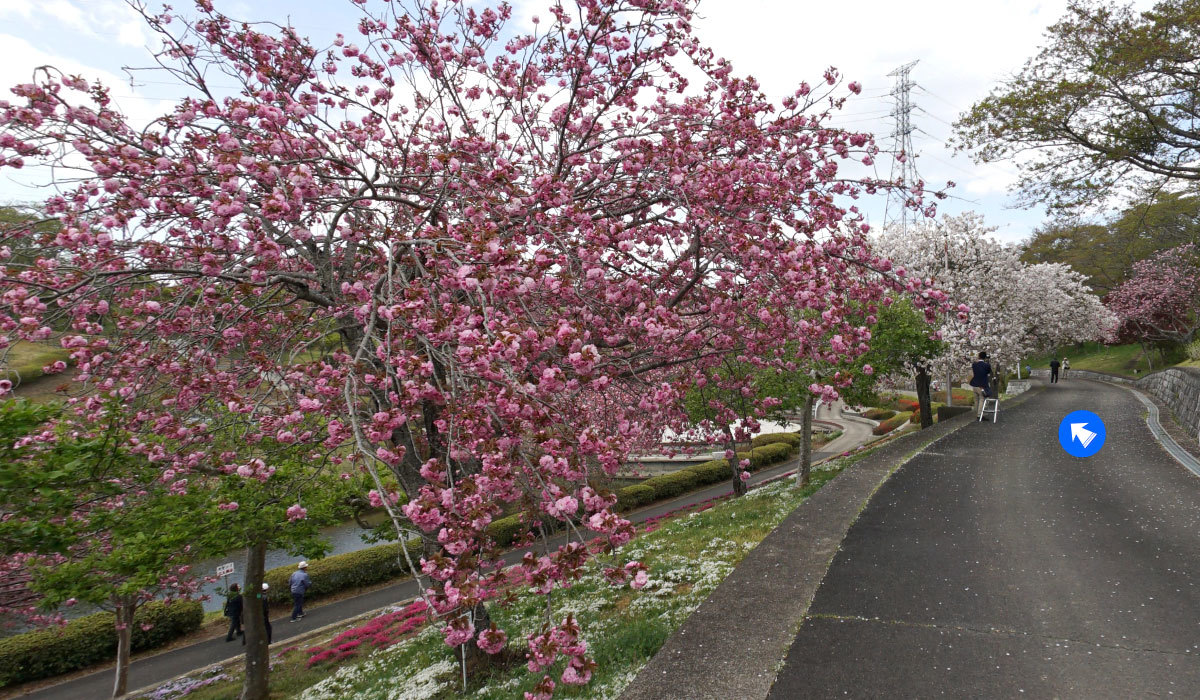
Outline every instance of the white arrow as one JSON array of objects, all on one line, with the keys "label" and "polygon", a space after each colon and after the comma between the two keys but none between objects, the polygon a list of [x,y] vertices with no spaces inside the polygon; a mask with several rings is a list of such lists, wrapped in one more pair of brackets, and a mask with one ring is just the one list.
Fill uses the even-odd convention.
[{"label": "white arrow", "polygon": [[1072,440],[1078,440],[1082,445],[1086,449],[1090,443],[1097,435],[1097,433],[1086,429],[1087,423],[1071,423],[1071,432]]}]

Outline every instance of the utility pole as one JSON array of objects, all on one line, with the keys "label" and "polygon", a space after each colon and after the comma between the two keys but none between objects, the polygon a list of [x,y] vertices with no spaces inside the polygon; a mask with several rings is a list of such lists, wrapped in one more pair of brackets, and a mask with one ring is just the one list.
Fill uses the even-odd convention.
[{"label": "utility pole", "polygon": [[885,210],[884,223],[885,229],[897,223],[905,234],[909,218],[909,193],[922,181],[916,169],[915,151],[912,141],[911,113],[915,106],[911,101],[911,89],[917,85],[910,79],[910,72],[919,60],[914,60],[887,74],[896,79],[891,95],[895,103],[891,116],[894,121],[894,128],[891,135],[892,145],[892,165],[889,179],[894,185],[889,191]]}]

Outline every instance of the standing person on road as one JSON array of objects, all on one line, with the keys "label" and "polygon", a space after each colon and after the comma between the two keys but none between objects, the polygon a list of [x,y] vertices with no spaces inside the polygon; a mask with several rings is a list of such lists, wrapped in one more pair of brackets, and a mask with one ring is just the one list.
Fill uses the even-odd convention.
[{"label": "standing person on road", "polygon": [[1062,361],[1062,377],[1065,378],[1070,367],[1068,359],[1065,356]]},{"label": "standing person on road", "polygon": [[230,585],[228,597],[223,610],[224,615],[230,619],[230,624],[225,641],[229,642],[233,640],[234,636],[243,636],[242,624],[243,606],[243,601],[239,586],[236,582]]},{"label": "standing person on road", "polygon": [[972,378],[969,383],[975,393],[975,411],[977,416],[981,420],[984,399],[990,397],[990,376],[992,372],[991,364],[987,361],[988,356],[986,352],[980,352],[977,360],[972,365]]},{"label": "standing person on road", "polygon": [[305,594],[308,589],[311,585],[311,580],[306,570],[308,566],[307,561],[301,561],[298,565],[298,569],[289,577],[289,586],[293,601],[293,608],[290,622],[295,622],[304,617],[303,606]]},{"label": "standing person on road", "polygon": [[1059,378],[1059,370],[1060,364],[1057,359],[1052,359],[1049,364],[1051,373],[1050,378],[1050,383],[1057,383]]}]

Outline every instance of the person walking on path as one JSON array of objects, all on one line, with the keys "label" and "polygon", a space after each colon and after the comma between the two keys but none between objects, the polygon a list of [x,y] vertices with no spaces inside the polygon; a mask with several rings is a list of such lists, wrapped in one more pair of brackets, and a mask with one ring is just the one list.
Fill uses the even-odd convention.
[{"label": "person walking on path", "polygon": [[303,606],[305,594],[308,589],[311,585],[311,579],[306,570],[308,566],[307,561],[301,561],[298,565],[298,569],[292,573],[289,579],[289,585],[293,603],[293,608],[291,618],[291,622],[295,622],[304,617]]},{"label": "person walking on path", "polygon": [[229,589],[229,596],[226,601],[223,612],[225,616],[230,619],[229,628],[225,641],[228,642],[233,641],[234,636],[243,636],[242,624],[243,606],[243,600],[238,583],[232,583]]},{"label": "person walking on path", "polygon": [[1065,378],[1070,367],[1068,359],[1065,356],[1062,361],[1062,377]]},{"label": "person walking on path", "polygon": [[1059,372],[1060,364],[1057,359],[1052,359],[1049,364],[1050,368],[1050,383],[1057,383],[1059,378]]},{"label": "person walking on path", "polygon": [[990,376],[992,372],[991,364],[987,361],[988,356],[986,352],[980,352],[976,361],[972,365],[972,378],[969,383],[975,393],[975,412],[978,418],[982,421],[982,412],[984,399],[990,397]]},{"label": "person walking on path", "polygon": [[[269,646],[272,642],[272,627],[270,622],[269,603],[267,592],[269,589],[269,584],[263,581],[260,595],[261,599],[263,618],[267,642]],[[241,644],[245,645],[245,636],[243,635]]]}]

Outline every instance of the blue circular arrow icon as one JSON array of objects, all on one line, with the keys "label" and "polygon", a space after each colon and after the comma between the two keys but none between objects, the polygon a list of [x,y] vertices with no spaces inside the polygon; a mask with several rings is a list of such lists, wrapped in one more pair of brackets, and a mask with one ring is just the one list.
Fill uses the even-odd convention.
[{"label": "blue circular arrow icon", "polygon": [[1106,439],[1106,429],[1104,423],[1097,414],[1086,410],[1077,410],[1065,416],[1059,426],[1058,435],[1060,443],[1065,451],[1072,456],[1083,458],[1089,457],[1100,451]]}]

